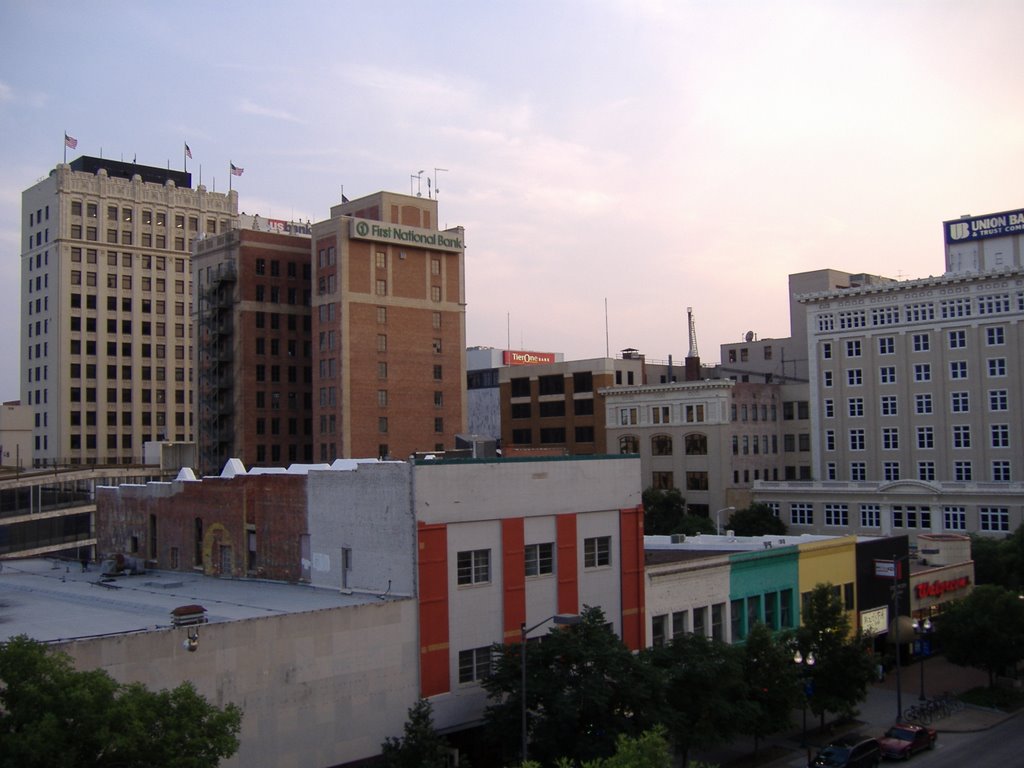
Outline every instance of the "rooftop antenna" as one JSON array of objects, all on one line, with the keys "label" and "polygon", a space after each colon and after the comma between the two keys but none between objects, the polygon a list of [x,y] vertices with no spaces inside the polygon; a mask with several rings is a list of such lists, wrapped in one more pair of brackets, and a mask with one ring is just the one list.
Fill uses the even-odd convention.
[{"label": "rooftop antenna", "polygon": [[604,300],[605,318],[606,344],[606,358],[610,357],[609,344],[608,317],[608,301],[606,296]]},{"label": "rooftop antenna", "polygon": [[687,307],[687,315],[689,339],[689,348],[688,357],[695,358],[699,357],[697,342],[697,338],[695,326],[695,321],[692,307]]},{"label": "rooftop antenna", "polygon": [[435,167],[434,170],[434,194],[435,200],[439,193],[439,189],[437,179],[437,174],[440,172],[448,172],[448,169]]},{"label": "rooftop antenna", "polygon": [[417,186],[416,197],[422,197],[421,190],[421,186],[422,176],[425,171],[420,169],[415,175],[417,182]]}]

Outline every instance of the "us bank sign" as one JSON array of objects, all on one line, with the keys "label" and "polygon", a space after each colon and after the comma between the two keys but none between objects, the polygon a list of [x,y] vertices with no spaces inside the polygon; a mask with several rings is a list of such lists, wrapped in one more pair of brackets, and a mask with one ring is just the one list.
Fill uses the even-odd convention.
[{"label": "us bank sign", "polygon": [[464,247],[462,237],[443,232],[412,227],[406,227],[363,219],[352,219],[349,236],[355,239],[370,240],[398,245],[405,245],[430,249],[461,252]]}]

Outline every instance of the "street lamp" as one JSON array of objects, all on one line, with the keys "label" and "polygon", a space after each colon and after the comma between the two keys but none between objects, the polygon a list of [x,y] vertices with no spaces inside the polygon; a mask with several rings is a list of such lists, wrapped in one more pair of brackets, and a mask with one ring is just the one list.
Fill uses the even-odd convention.
[{"label": "street lamp", "polygon": [[805,658],[798,647],[794,655],[793,660],[797,667],[803,683],[803,711],[802,715],[803,723],[801,747],[807,748],[807,703],[812,691],[812,673],[816,660],[813,651],[809,651]]},{"label": "street lamp", "polygon": [[934,626],[929,617],[922,621],[915,619],[912,625],[913,631],[918,635],[918,645],[921,657],[920,662],[920,690],[919,701],[926,701],[924,667],[925,661],[930,654],[930,643],[929,636],[934,632]]},{"label": "street lamp", "polygon": [[722,509],[717,510],[715,514],[716,528],[716,535],[720,535],[721,533],[720,516],[722,512],[735,512],[736,508],[733,506],[729,506]]},{"label": "street lamp", "polygon": [[576,614],[557,614],[548,617],[528,628],[524,621],[521,625],[521,762],[526,764],[528,751],[527,746],[527,706],[526,702],[527,682],[526,670],[527,666],[527,636],[531,632],[549,621],[561,626],[579,624],[581,620],[580,616]]}]

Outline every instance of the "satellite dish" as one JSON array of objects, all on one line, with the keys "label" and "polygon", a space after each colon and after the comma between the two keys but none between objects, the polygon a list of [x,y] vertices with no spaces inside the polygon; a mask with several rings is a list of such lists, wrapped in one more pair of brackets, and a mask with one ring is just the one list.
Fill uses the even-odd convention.
[{"label": "satellite dish", "polygon": [[755,333],[751,330],[746,332],[745,337],[744,337],[746,342],[753,342]]}]

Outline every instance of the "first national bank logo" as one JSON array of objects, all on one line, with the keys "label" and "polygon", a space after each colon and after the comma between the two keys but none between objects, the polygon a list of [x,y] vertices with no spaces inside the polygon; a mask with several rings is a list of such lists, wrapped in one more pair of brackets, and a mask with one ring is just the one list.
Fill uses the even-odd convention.
[{"label": "first national bank logo", "polygon": [[358,236],[362,237],[366,237],[369,233],[370,229],[368,223],[360,221],[356,223],[355,227],[355,231]]}]

